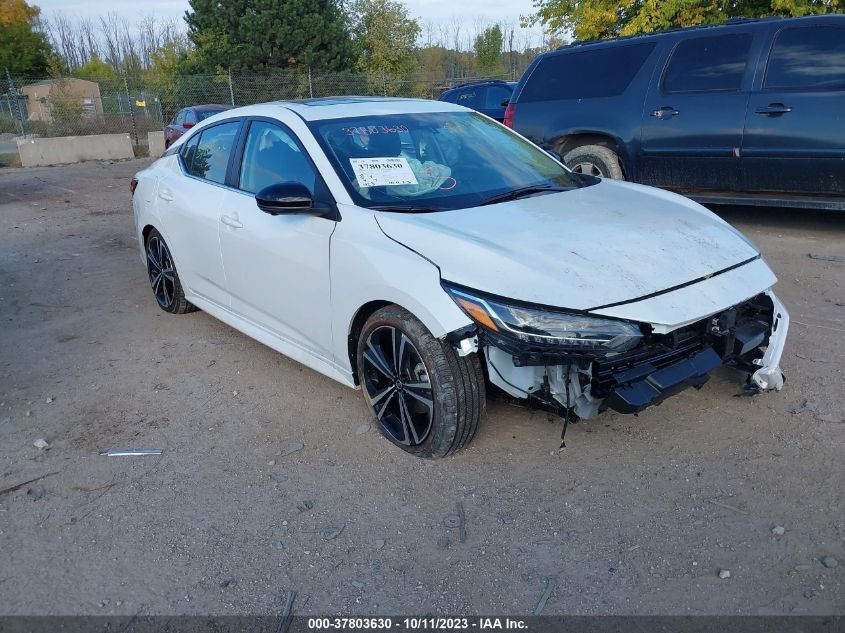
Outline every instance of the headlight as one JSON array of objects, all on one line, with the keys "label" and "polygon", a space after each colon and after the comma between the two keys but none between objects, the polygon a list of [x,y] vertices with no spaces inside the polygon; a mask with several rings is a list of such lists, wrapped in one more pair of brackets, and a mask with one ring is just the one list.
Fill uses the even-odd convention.
[{"label": "headlight", "polygon": [[624,321],[605,319],[553,310],[512,304],[470,291],[456,288],[444,283],[443,287],[457,304],[473,321],[494,332],[519,339],[525,342],[552,345],[580,352],[623,352],[634,348],[642,339],[642,332],[636,324]]}]

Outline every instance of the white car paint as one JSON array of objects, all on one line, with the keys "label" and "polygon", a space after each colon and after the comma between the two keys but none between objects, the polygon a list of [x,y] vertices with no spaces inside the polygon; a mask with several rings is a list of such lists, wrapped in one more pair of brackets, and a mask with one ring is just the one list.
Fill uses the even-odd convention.
[{"label": "white car paint", "polygon": [[[333,379],[355,387],[348,339],[358,310],[372,302],[397,303],[411,312],[438,338],[474,324],[440,286],[443,279],[503,297],[563,308],[593,310],[597,314],[649,323],[656,332],[667,332],[717,313],[762,292],[770,292],[780,321],[754,379],[761,388],[780,388],[783,383],[779,363],[788,327],[788,313],[770,290],[777,280],[752,244],[714,214],[683,197],[643,186],[609,181],[581,189],[470,209],[418,215],[380,212],[356,206],[304,121],[375,114],[467,111],[451,103],[416,100],[340,100],[312,105],[297,103],[266,104],[227,111],[207,119],[173,145],[177,148],[205,126],[234,117],[259,116],[279,120],[291,129],[313,159],[340,211],[340,223],[308,215],[270,216],[257,208],[253,195],[185,175],[175,154],[165,156],[137,175],[139,183],[133,201],[136,228],[143,251],[145,227],[156,227],[169,245],[189,301],[233,327]],[[498,350],[486,350],[512,382],[537,385],[537,367],[516,367]],[[554,396],[562,392],[564,373],[552,382]],[[491,371],[490,380],[519,396],[497,376]],[[578,414],[598,410],[591,401]],[[474,350],[464,344],[461,354]]]}]

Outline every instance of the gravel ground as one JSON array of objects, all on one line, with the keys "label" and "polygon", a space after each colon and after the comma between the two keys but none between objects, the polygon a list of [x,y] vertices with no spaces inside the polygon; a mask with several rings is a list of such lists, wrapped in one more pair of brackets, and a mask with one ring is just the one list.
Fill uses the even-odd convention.
[{"label": "gravel ground", "polygon": [[[278,612],[289,590],[298,591],[297,614],[531,614],[551,579],[555,581],[542,614],[845,614],[845,514],[843,448],[845,441],[845,217],[770,210],[719,211],[758,244],[780,279],[778,291],[794,318],[783,362],[788,381],[782,392],[739,398],[743,376],[725,368],[700,391],[688,391],[636,417],[608,414],[570,428],[565,452],[557,454],[560,424],[543,413],[491,401],[489,420],[470,449],[444,461],[421,461],[390,446],[369,424],[361,396],[247,338],[203,313],[175,317],[158,310],[148,287],[133,233],[127,181],[145,161],[0,170],[0,464],[0,614],[269,614]],[[96,451],[121,448],[163,448],[161,457],[100,457]],[[465,540],[455,526],[464,515]]]}]

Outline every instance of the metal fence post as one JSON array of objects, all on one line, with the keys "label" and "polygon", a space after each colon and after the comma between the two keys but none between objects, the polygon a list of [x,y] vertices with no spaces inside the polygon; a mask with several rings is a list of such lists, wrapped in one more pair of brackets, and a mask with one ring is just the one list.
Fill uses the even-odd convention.
[{"label": "metal fence post", "polygon": [[312,73],[310,65],[307,70],[308,70],[308,77],[309,93],[309,97],[313,99],[314,95],[313,94]]},{"label": "metal fence post", "polygon": [[135,121],[133,104],[130,95],[129,91],[127,74],[124,70],[123,76],[125,92],[132,126],[132,134],[135,146],[139,145],[137,130]]},{"label": "metal fence post", "polygon": [[21,130],[21,135],[25,137],[26,136],[25,117],[22,110],[20,102],[20,98],[18,94],[14,83],[9,72],[8,68],[5,69],[9,88],[9,95],[10,99],[14,96],[16,109],[18,115],[19,123]]},{"label": "metal fence post", "polygon": [[231,105],[234,106],[235,104],[232,76],[230,67],[228,70],[228,81],[230,96]]},{"label": "metal fence post", "polygon": [[381,75],[382,73],[383,92],[384,96],[387,96],[387,85],[386,74],[384,70],[383,69]]}]

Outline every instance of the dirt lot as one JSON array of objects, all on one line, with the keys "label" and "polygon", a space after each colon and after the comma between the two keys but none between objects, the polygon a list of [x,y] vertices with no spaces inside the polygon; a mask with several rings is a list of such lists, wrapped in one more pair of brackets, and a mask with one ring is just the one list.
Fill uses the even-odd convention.
[{"label": "dirt lot", "polygon": [[[722,212],[759,245],[780,279],[778,292],[792,313],[792,328],[783,363],[788,381],[783,392],[736,398],[743,376],[723,369],[700,392],[686,392],[635,418],[610,414],[570,428],[564,453],[556,452],[561,426],[542,413],[491,401],[489,421],[469,450],[445,461],[422,461],[401,453],[371,428],[360,395],[289,360],[204,314],[170,316],[157,309],[140,263],[132,227],[128,180],[145,161],[0,171],[0,474],[0,491],[40,477],[14,491],[0,492],[0,614],[276,614],[290,589],[298,592],[295,613],[398,614],[450,613],[531,614],[552,577],[557,581],[542,614],[845,613],[845,263],[807,257],[809,253],[836,259],[845,256],[845,218],[768,210]],[[162,457],[100,457],[96,451],[121,448],[164,448]],[[465,515],[465,542],[453,526],[459,503]],[[828,569],[820,560],[830,555],[839,565]],[[32,446],[41,437],[49,449]]]}]

